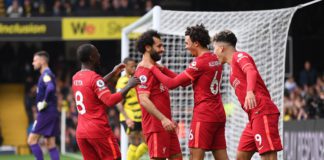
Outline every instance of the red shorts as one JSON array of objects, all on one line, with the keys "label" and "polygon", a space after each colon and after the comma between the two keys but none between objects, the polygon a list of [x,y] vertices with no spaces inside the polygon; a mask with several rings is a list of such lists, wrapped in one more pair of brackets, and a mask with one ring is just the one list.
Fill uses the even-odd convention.
[{"label": "red shorts", "polygon": [[271,151],[279,151],[283,149],[282,146],[278,128],[279,114],[268,114],[270,115],[265,115],[258,117],[257,117],[250,122],[248,123],[241,136],[238,148],[239,151],[258,151],[260,155],[261,154]]},{"label": "red shorts", "polygon": [[172,156],[172,155],[181,154],[181,150],[178,138],[176,133],[174,132],[168,132],[164,131],[166,132],[155,132],[144,134],[145,139],[147,143],[150,157],[151,159],[154,158],[168,158]]},{"label": "red shorts", "polygon": [[225,128],[225,122],[192,122],[191,125],[189,139],[189,148],[198,148],[206,150],[215,150],[226,149]]},{"label": "red shorts", "polygon": [[77,138],[77,142],[81,152],[84,158],[84,160],[93,160],[97,159],[104,160],[114,160],[120,158],[121,156],[120,150],[116,139],[115,137],[108,137],[106,138]]}]

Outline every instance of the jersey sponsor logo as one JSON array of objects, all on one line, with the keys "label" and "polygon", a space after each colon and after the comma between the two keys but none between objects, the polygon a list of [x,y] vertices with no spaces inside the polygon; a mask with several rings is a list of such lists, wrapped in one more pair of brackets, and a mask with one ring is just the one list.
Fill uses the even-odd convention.
[{"label": "jersey sponsor logo", "polygon": [[209,62],[209,66],[212,67],[221,65],[220,64],[220,62],[218,61],[211,61],[213,62]]},{"label": "jersey sponsor logo", "polygon": [[142,89],[146,89],[148,87],[146,85],[142,84],[138,86],[140,87],[138,88]]},{"label": "jersey sponsor logo", "polygon": [[160,85],[160,91],[163,92],[165,91],[165,88],[163,84],[161,82]]},{"label": "jersey sponsor logo", "polygon": [[147,77],[145,75],[141,75],[139,78],[142,84],[146,82],[147,82]]},{"label": "jersey sponsor logo", "polygon": [[102,80],[97,80],[96,84],[99,89],[102,90],[106,88],[105,85],[104,81]]},{"label": "jersey sponsor logo", "polygon": [[45,76],[44,74],[43,81],[46,83],[51,81],[51,77],[50,76],[46,74]]}]

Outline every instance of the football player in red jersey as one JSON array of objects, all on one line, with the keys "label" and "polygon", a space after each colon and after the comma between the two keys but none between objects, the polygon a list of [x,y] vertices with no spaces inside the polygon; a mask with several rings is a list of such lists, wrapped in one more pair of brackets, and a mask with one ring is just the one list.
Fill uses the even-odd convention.
[{"label": "football player in red jersey", "polygon": [[186,70],[174,77],[170,77],[162,73],[158,67],[150,65],[148,67],[157,78],[161,82],[170,89],[175,88],[181,85],[184,86],[192,82],[194,93],[194,106],[189,138],[189,144],[191,155],[191,159],[198,160],[203,160],[206,151],[212,151],[213,155],[215,159],[225,160],[228,159],[226,150],[225,129],[226,116],[225,113],[220,92],[220,84],[222,72],[222,66],[216,55],[209,51],[207,47],[210,43],[210,37],[207,31],[203,25],[189,26],[185,33],[185,38],[186,48],[195,58],[190,64]]},{"label": "football player in red jersey", "polygon": [[90,44],[84,44],[78,47],[77,52],[78,58],[81,63],[81,70],[74,75],[72,81],[72,88],[78,112],[79,112],[77,129],[76,133],[77,143],[85,160],[93,160],[97,159],[106,160],[120,159],[121,155],[117,141],[108,123],[108,117],[106,113],[106,108],[113,106],[119,102],[120,102],[130,89],[138,84],[139,80],[135,78],[130,78],[127,85],[119,92],[112,94],[106,85],[105,82],[114,75],[117,75],[121,71],[122,65],[116,66],[111,74],[103,78],[94,71],[96,67],[100,64],[100,55],[96,47]]},{"label": "football player in red jersey", "polygon": [[[142,57],[142,61],[138,64],[138,68],[135,72],[135,76],[140,78],[141,84],[136,87],[138,98],[141,106],[142,112],[142,124],[144,136],[147,143],[150,157],[153,160],[163,160],[167,158],[173,160],[182,160],[182,156],[179,141],[177,135],[175,131],[176,127],[175,123],[172,120],[171,115],[170,100],[168,88],[163,85],[153,74],[148,68],[144,67],[149,63],[155,64],[161,58],[161,54],[165,51],[159,34],[153,30],[148,30],[142,34],[139,38],[137,42],[137,48],[139,52],[143,54]],[[167,69],[164,69],[163,72],[173,77],[174,73]]]},{"label": "football player in red jersey", "polygon": [[237,39],[234,33],[228,30],[224,30],[216,34],[213,39],[214,51],[222,63],[228,63],[231,69],[230,78],[230,82],[244,111],[248,114],[249,121],[241,136],[238,148],[237,157],[238,160],[250,160],[254,153],[258,152],[263,160],[277,160],[277,152],[282,150],[282,146],[278,128],[279,117],[280,113],[276,105],[272,101],[268,90],[258,71],[253,58],[247,53],[236,50],[236,45]]}]

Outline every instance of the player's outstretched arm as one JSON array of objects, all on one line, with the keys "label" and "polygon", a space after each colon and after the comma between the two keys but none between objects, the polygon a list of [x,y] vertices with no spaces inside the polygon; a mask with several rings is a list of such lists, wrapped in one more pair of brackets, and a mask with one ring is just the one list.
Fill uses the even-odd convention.
[{"label": "player's outstretched arm", "polygon": [[135,77],[131,77],[133,78],[130,78],[126,86],[118,92],[113,94],[111,94],[109,90],[103,92],[98,94],[99,99],[106,105],[109,106],[113,106],[117,104],[118,102],[122,101],[123,97],[125,97],[128,91],[135,86],[140,83],[139,79]]},{"label": "player's outstretched arm", "polygon": [[116,65],[111,72],[104,76],[104,82],[106,82],[106,83],[112,78],[115,76],[119,75],[123,70],[125,68],[125,64],[121,63],[117,65]]},{"label": "player's outstretched arm", "polygon": [[171,78],[162,73],[158,68],[159,67],[153,66],[151,69],[152,73],[157,77],[157,79],[170,89],[173,89],[178,87],[179,86],[187,84],[191,81],[189,77],[183,73],[180,74],[173,78]]},{"label": "player's outstretched arm", "polygon": [[170,131],[172,131],[176,129],[176,125],[170,120],[160,112],[149,98],[149,94],[143,93],[144,94],[139,94],[139,99],[140,103],[146,110],[148,112],[152,115],[156,117],[156,118],[160,120],[165,130]]},{"label": "player's outstretched arm", "polygon": [[157,66],[161,71],[163,73],[169,77],[173,78],[177,76],[178,74],[174,72],[166,67],[159,64],[157,64]]}]

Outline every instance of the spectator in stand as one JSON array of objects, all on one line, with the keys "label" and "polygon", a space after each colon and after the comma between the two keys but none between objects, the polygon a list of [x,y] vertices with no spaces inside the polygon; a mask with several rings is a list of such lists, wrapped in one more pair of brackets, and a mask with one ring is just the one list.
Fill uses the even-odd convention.
[{"label": "spectator in stand", "polygon": [[59,0],[55,0],[53,8],[53,16],[61,16],[62,15],[61,10],[61,1]]},{"label": "spectator in stand", "polygon": [[291,76],[286,80],[285,85],[285,89],[290,93],[296,89],[297,87],[297,85],[293,77],[294,76]]},{"label": "spectator in stand", "polygon": [[111,13],[113,10],[112,6],[110,2],[110,0],[102,0],[101,3],[102,16],[103,15],[107,15],[111,14]]},{"label": "spectator in stand", "polygon": [[13,18],[17,18],[22,16],[23,12],[23,8],[19,5],[19,1],[17,0],[13,0],[11,5],[8,7],[7,12],[8,17]]},{"label": "spectator in stand", "polygon": [[146,0],[145,5],[145,12],[146,12],[150,11],[153,7],[153,3],[152,0]]},{"label": "spectator in stand", "polygon": [[33,8],[32,7],[31,0],[25,0],[24,3],[24,10],[23,8],[24,12],[24,16],[29,17],[33,16],[32,15]]},{"label": "spectator in stand", "polygon": [[87,5],[86,0],[79,0],[76,7],[75,6],[76,14],[76,15],[81,16],[85,16],[86,15]]},{"label": "spectator in stand", "polygon": [[315,70],[312,67],[310,62],[309,61],[305,61],[304,65],[304,69],[300,72],[299,82],[301,87],[310,86],[314,85],[316,82],[316,78],[317,74]]}]

